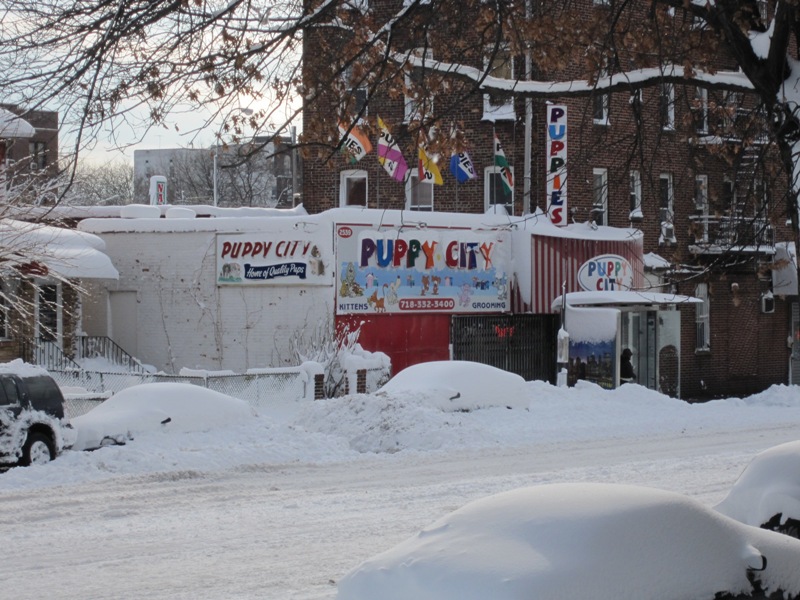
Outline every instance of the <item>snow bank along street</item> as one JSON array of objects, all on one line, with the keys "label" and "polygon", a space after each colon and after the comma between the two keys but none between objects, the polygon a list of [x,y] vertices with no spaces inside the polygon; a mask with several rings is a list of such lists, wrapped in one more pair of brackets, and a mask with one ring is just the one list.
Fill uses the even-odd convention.
[{"label": "snow bank along street", "polygon": [[730,399],[692,405],[629,384],[610,393],[588,383],[569,390],[535,382],[527,383],[528,408],[506,408],[500,388],[488,407],[466,412],[445,412],[422,391],[389,392],[273,407],[244,422],[185,431],[159,431],[137,434],[127,445],[108,447],[92,452],[68,452],[50,464],[0,474],[1,535],[11,549],[0,567],[5,593],[20,600],[54,596],[69,598],[267,598],[276,600],[336,598],[336,582],[363,561],[398,544],[451,511],[481,497],[525,486],[554,482],[592,482],[643,485],[686,494],[711,507],[721,501],[754,454],[797,437],[800,432],[800,391],[781,385],[748,399]]}]

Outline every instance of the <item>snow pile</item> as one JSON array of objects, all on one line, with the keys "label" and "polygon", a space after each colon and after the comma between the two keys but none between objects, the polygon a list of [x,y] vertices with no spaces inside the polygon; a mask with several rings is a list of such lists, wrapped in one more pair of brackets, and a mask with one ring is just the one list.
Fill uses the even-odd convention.
[{"label": "snow pile", "polygon": [[[622,598],[711,598],[721,591],[736,594],[752,592],[747,569],[761,569],[764,555],[768,560],[764,578],[793,594],[800,592],[800,577],[789,561],[800,561],[800,541],[743,526],[682,495],[652,489],[610,484],[559,484],[519,489],[474,501],[446,516],[394,548],[364,562],[339,582],[337,600],[446,600],[501,600],[591,598],[595,600],[618,600]],[[772,556],[791,557],[773,566]]]},{"label": "snow pile", "polygon": [[46,369],[42,367],[30,364],[25,362],[21,359],[17,359],[6,363],[0,363],[0,373],[16,375],[23,378],[36,376],[49,375]]}]

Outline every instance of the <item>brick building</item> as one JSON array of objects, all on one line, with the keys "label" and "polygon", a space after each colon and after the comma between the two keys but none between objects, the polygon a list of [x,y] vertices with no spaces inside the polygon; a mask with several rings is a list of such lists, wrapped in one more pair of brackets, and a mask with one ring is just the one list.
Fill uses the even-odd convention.
[{"label": "brick building", "polygon": [[[316,92],[304,105],[305,141],[313,145],[315,134],[336,141],[335,121],[349,114],[347,125],[362,130],[376,147],[379,116],[413,168],[421,124],[445,104],[435,128],[457,131],[458,144],[449,150],[468,150],[478,177],[461,185],[446,172],[450,156],[446,144],[438,147],[443,185],[420,184],[412,167],[404,183],[394,181],[379,163],[375,150],[353,164],[341,153],[323,152],[305,156],[303,205],[313,214],[335,206],[362,205],[375,208],[482,213],[499,203],[505,206],[513,224],[548,209],[548,105],[566,107],[568,198],[565,215],[569,222],[637,228],[643,233],[649,290],[691,295],[704,301],[697,307],[683,308],[679,356],[683,396],[698,399],[757,392],[772,384],[791,382],[793,341],[798,330],[797,296],[773,294],[772,277],[776,244],[793,240],[781,198],[785,192],[778,162],[762,133],[765,129],[753,99],[743,94],[664,81],[632,91],[545,100],[526,101],[510,92],[500,96],[476,91],[455,105],[447,104],[447,95],[420,95],[413,78],[437,77],[424,69],[406,70],[405,95],[359,71],[357,59],[348,60],[341,73],[342,86],[330,85],[320,91],[319,72],[329,73],[339,50],[345,49],[347,35],[330,28],[314,28],[304,35],[304,86]],[[418,21],[408,15],[392,24],[394,51],[435,59],[443,47],[423,24],[427,4],[396,0],[359,1],[342,19],[372,18],[378,27],[413,3]],[[467,43],[462,62],[504,79],[555,81],[586,80],[586,65],[567,62],[549,69],[532,64],[530,78],[525,73],[525,57],[493,47],[487,56],[481,56]],[[702,24],[686,23],[679,9],[664,10],[662,36],[702,35]],[[572,19],[602,19],[609,2],[584,0],[573,4]],[[503,195],[493,138],[501,143],[514,180],[512,193]],[[471,36],[471,21],[426,15],[456,36]],[[645,350],[648,332],[623,331],[624,343]],[[624,49],[621,61],[632,68],[652,66],[637,63],[638,57]],[[717,68],[736,70],[736,64],[720,53]],[[635,11],[651,9],[634,3],[627,18],[637,19]]]},{"label": "brick building", "polygon": [[[7,127],[0,128],[0,159],[3,165],[5,186],[11,185],[15,178],[28,178],[32,176],[50,178],[54,177],[58,172],[59,148],[58,137],[58,111],[26,110],[16,105],[0,104],[0,122],[7,123]],[[33,198],[34,201],[46,201],[51,198]],[[56,194],[51,194],[53,200]]]}]

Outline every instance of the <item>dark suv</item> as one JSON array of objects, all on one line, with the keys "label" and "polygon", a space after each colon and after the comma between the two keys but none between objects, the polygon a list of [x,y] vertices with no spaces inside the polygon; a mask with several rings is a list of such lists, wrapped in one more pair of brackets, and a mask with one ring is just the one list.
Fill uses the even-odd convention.
[{"label": "dark suv", "polygon": [[0,371],[0,468],[18,465],[42,464],[54,459],[63,450],[71,446],[75,439],[75,432],[65,416],[63,395],[57,384],[44,370],[26,366],[18,372]]}]

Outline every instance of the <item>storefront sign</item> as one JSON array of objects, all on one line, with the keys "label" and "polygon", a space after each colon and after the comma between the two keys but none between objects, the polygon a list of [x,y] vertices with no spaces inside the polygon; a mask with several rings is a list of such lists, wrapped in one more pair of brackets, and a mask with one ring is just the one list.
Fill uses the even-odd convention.
[{"label": "storefront sign", "polygon": [[262,284],[283,285],[297,283],[312,285],[329,285],[332,281],[331,277],[326,275],[326,261],[322,249],[324,245],[311,237],[248,233],[249,234],[220,234],[216,236],[217,278],[217,285],[241,285]]},{"label": "storefront sign", "polygon": [[562,105],[547,105],[546,157],[546,170],[547,214],[553,224],[560,226],[568,225],[567,186],[567,107]]},{"label": "storefront sign", "polygon": [[370,225],[340,225],[336,225],[337,255],[337,313],[448,312],[460,313],[489,312],[504,312],[510,310],[508,268],[510,264],[510,244],[506,232],[451,229],[382,227],[380,231]]},{"label": "storefront sign", "polygon": [[622,256],[609,254],[595,257],[585,262],[578,271],[578,282],[582,289],[589,291],[624,291],[632,289],[633,279],[633,270],[630,263]]}]

